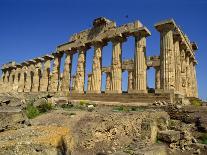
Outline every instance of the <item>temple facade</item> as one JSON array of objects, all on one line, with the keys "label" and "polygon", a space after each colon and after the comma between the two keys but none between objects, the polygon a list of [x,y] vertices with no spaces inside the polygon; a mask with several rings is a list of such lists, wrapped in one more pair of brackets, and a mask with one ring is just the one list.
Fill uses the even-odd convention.
[{"label": "temple facade", "polygon": [[[174,20],[167,20],[156,23],[155,27],[159,34],[160,32],[160,55],[147,57],[146,54],[146,45],[147,39],[151,34],[149,30],[139,21],[137,21],[120,26],[116,26],[117,23],[102,17],[94,20],[93,23],[93,27],[71,36],[69,41],[61,45],[57,46],[56,51],[50,54],[32,59],[18,64],[14,62],[4,64],[1,69],[2,71],[2,75],[0,83],[0,92],[63,92],[84,94],[99,94],[103,93],[112,94],[119,94],[123,93],[122,86],[122,75],[123,71],[128,71],[128,86],[127,93],[132,94],[145,93],[149,92],[147,85],[147,70],[152,66],[155,70],[155,93],[170,93],[179,94],[188,97],[198,97],[197,81],[196,76],[196,66],[197,62],[195,58],[195,51],[197,50],[197,46],[195,42],[191,42],[186,35],[176,24]],[[130,60],[122,60],[122,44],[127,41],[127,37],[134,37],[134,58]],[[102,67],[102,50],[110,41],[112,44],[111,52],[112,56],[111,65],[106,67]],[[92,72],[86,75],[86,58],[87,52],[90,48],[94,48],[94,55],[92,60]],[[76,74],[72,75],[73,54],[78,53],[78,57]],[[102,74],[106,74],[106,78],[104,92],[102,90]],[[62,73],[60,72],[61,61],[64,61],[64,69]],[[87,88],[85,91],[86,77],[88,75]],[[52,61],[54,65],[50,65]]]}]

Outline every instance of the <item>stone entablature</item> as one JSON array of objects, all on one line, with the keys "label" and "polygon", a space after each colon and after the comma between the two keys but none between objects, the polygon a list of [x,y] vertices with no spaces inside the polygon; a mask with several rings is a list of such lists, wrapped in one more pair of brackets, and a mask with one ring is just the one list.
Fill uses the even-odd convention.
[{"label": "stone entablature", "polygon": [[[128,93],[147,93],[147,70],[152,66],[155,70],[155,88],[157,93],[165,92],[171,92],[190,97],[198,97],[196,74],[196,67],[197,62],[195,58],[195,52],[198,48],[195,42],[191,42],[187,36],[176,24],[174,20],[166,20],[155,24],[155,28],[160,32],[160,55],[146,57],[146,38],[152,34],[149,31],[139,20],[132,23],[125,24],[117,27],[115,22],[102,17],[94,20],[92,28],[73,35],[70,37],[69,41],[56,47],[56,52],[18,64],[11,62],[2,66],[1,89],[8,92],[10,91],[25,92],[43,92],[47,91],[52,92],[57,92],[59,91],[73,93],[85,93],[85,77],[88,76],[88,79],[86,93],[94,93],[98,94],[102,92],[102,74],[106,74],[105,93],[122,93],[122,72],[126,70],[128,73]],[[134,59],[122,60],[122,45],[130,36],[134,37],[135,44]],[[111,65],[107,67],[102,67],[102,50],[104,46],[107,46],[108,42],[112,42],[112,56]],[[94,48],[94,55],[93,59],[92,72],[87,75],[85,70],[87,49]],[[71,73],[73,61],[73,54],[78,53],[78,58],[77,69],[75,75]],[[63,70],[62,74],[60,70],[61,62],[64,55],[65,57]]]}]

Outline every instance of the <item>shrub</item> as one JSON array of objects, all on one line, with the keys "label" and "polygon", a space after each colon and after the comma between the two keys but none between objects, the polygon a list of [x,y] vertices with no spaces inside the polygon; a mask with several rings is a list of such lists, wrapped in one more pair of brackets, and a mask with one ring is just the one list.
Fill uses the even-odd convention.
[{"label": "shrub", "polygon": [[43,103],[45,104],[40,104],[42,105],[38,106],[38,109],[40,113],[44,113],[49,111],[52,110],[52,104],[50,103]]},{"label": "shrub", "polygon": [[71,104],[65,104],[61,105],[61,108],[65,109],[69,109],[73,107],[73,105]]},{"label": "shrub", "polygon": [[44,113],[50,111],[52,108],[52,104],[50,103],[46,103],[39,105],[41,106],[36,107],[32,104],[34,103],[29,103],[26,108],[26,114],[29,119],[32,119],[36,117],[42,113]]},{"label": "shrub", "polygon": [[191,103],[192,105],[197,106],[202,106],[202,103],[198,100],[192,100]]},{"label": "shrub", "polygon": [[200,138],[202,144],[207,144],[207,133],[204,133]]},{"label": "shrub", "polygon": [[34,118],[40,114],[40,113],[37,107],[34,107],[33,104],[28,104],[28,106],[26,108],[26,114],[29,119],[30,119]]},{"label": "shrub", "polygon": [[90,103],[87,101],[81,100],[79,104],[83,106],[85,106],[86,104],[86,106]]}]

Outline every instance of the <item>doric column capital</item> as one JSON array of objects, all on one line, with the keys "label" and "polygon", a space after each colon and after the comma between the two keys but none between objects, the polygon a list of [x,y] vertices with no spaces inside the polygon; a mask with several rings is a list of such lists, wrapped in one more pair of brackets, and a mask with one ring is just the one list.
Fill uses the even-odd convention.
[{"label": "doric column capital", "polygon": [[93,45],[91,46],[97,47],[95,48],[107,46],[107,42],[103,41],[94,41],[90,43]]},{"label": "doric column capital", "polygon": [[132,33],[134,35],[132,36],[139,37],[137,36],[142,37],[147,37],[151,35],[151,33],[146,27],[142,27],[136,30],[136,31]]},{"label": "doric column capital", "polygon": [[159,22],[154,25],[156,29],[160,32],[164,32],[172,30],[174,30],[176,27],[175,21],[173,19],[170,19],[166,20]]},{"label": "doric column capital", "polygon": [[125,36],[124,38],[121,33],[120,35],[110,37],[109,40],[113,43],[122,43],[126,41],[127,40]]},{"label": "doric column capital", "polygon": [[46,55],[42,57],[45,61],[48,60],[53,60],[54,58],[54,56],[52,55]]}]

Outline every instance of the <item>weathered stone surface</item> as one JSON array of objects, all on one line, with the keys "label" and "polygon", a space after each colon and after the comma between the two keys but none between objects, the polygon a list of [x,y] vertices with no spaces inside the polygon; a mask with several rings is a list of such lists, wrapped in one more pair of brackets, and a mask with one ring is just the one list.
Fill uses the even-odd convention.
[{"label": "weathered stone surface", "polygon": [[70,133],[68,129],[67,128],[50,126],[32,126],[34,127],[25,128],[14,131],[9,131],[2,133],[0,133],[0,154],[46,154],[44,155],[70,154],[70,145],[71,147]]},{"label": "weathered stone surface", "polygon": [[0,132],[4,132],[3,131],[16,129],[24,127],[29,123],[27,118],[21,109],[19,109],[12,107],[7,107],[5,108],[1,107],[0,112]]},{"label": "weathered stone surface", "polygon": [[178,131],[170,130],[167,130],[163,131],[159,131],[158,134],[158,139],[159,139],[163,141],[170,143],[179,141],[180,139],[180,132]]}]

